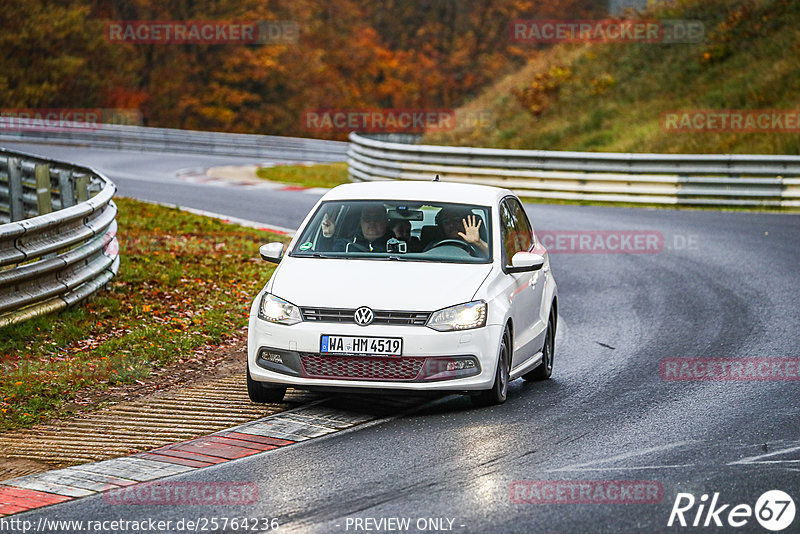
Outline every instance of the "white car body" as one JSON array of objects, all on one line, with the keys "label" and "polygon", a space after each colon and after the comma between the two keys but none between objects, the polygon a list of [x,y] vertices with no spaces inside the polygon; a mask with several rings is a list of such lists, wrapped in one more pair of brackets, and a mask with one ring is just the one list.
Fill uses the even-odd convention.
[{"label": "white car body", "polygon": [[[249,321],[248,346],[248,381],[270,388],[363,388],[384,390],[484,392],[495,385],[501,342],[507,327],[513,331],[513,348],[508,378],[518,378],[542,364],[549,318],[554,339],[557,295],[556,284],[551,272],[547,252],[533,235],[528,253],[515,256],[513,263],[527,259],[539,265],[523,272],[506,272],[503,263],[500,205],[513,206],[520,200],[509,190],[475,185],[417,181],[358,183],[336,187],[323,196],[306,218],[287,249],[289,253],[272,261],[280,261],[272,277],[252,303]],[[377,199],[460,203],[491,208],[491,262],[474,264],[295,256],[299,239],[324,202]],[[336,356],[320,354],[322,335],[402,339],[402,356],[377,360],[369,356],[363,361],[373,361],[376,369],[413,362],[424,366],[429,363],[420,358],[446,358],[429,362],[441,367],[452,356],[473,356],[479,364],[470,377],[446,370],[423,379],[393,379],[393,372],[376,371],[375,376],[336,375],[320,377],[318,373],[304,372],[306,365],[301,365],[299,375],[274,371],[259,355],[296,353],[301,361],[315,361],[316,368],[327,369],[329,357],[331,369],[363,368],[355,360],[363,356]],[[274,295],[301,309],[322,309],[350,310],[367,307],[373,310],[399,310],[426,313],[473,301],[485,301],[485,326],[465,330],[439,331],[423,325],[372,324],[360,327],[355,321],[331,322],[304,320],[290,326],[261,319],[259,312],[264,294]],[[295,356],[282,356],[276,361],[287,361]]]}]

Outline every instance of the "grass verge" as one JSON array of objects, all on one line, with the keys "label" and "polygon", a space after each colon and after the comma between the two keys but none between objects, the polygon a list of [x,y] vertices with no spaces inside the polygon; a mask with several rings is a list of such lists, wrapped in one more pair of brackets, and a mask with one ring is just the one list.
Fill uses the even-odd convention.
[{"label": "grass verge", "polygon": [[155,370],[190,357],[194,350],[223,343],[246,325],[250,302],[272,274],[273,267],[259,259],[258,248],[262,243],[286,238],[165,207],[117,198],[121,264],[119,274],[106,290],[84,305],[57,315],[39,317],[0,330],[0,430],[21,428],[58,415],[62,407],[73,400],[79,392],[100,390],[116,385],[146,381]]},{"label": "grass verge", "polygon": [[275,182],[290,184],[305,187],[332,188],[339,185],[351,182],[348,175],[347,164],[343,162],[312,165],[285,165],[259,168],[256,175],[263,179]]},{"label": "grass verge", "polygon": [[646,20],[681,20],[702,22],[706,36],[694,43],[564,43],[534,53],[527,67],[499,81],[456,112],[494,116],[494,128],[479,129],[468,121],[453,130],[425,135],[422,143],[451,145],[583,151],[724,154],[800,154],[800,134],[797,129],[774,127],[738,131],[666,128],[664,113],[703,110],[781,110],[794,115],[800,95],[797,73],[797,59],[800,48],[800,3],[790,0],[684,0],[669,2],[650,2],[651,10],[642,16]]}]

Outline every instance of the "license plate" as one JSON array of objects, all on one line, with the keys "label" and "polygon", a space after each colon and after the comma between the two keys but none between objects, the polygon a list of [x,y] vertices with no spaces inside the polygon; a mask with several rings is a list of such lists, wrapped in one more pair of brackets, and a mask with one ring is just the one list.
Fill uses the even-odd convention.
[{"label": "license plate", "polygon": [[377,337],[347,336],[321,335],[321,343],[320,352],[324,354],[340,354],[349,355],[372,356],[399,357],[402,353],[402,338]]}]

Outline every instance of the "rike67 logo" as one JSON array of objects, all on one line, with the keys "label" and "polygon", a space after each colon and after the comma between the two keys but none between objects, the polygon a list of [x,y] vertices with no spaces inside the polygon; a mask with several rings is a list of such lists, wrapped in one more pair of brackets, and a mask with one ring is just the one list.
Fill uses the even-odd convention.
[{"label": "rike67 logo", "polygon": [[719,493],[715,492],[709,502],[709,495],[703,494],[698,501],[691,493],[678,493],[670,514],[667,526],[695,527],[726,526],[737,528],[747,525],[753,516],[763,528],[775,532],[782,531],[792,524],[796,513],[795,504],[791,496],[781,490],[770,490],[761,495],[757,500],[754,507],[747,504],[732,505],[719,503]]}]

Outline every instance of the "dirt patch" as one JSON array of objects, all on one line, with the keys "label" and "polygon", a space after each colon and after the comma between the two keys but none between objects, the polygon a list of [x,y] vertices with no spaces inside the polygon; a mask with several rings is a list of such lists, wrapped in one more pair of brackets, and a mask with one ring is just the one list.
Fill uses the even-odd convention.
[{"label": "dirt patch", "polygon": [[53,468],[47,463],[24,459],[12,458],[3,458],[0,464],[0,481],[9,479],[30,474],[44,472]]},{"label": "dirt patch", "polygon": [[89,390],[78,392],[74,401],[63,406],[64,417],[43,421],[43,425],[50,425],[76,414],[88,412],[98,408],[136,399],[160,391],[183,385],[189,385],[211,378],[224,378],[243,373],[246,365],[246,329],[235,334],[221,345],[196,349],[193,356],[179,359],[174,363],[154,370],[146,381],[138,381],[134,383],[111,386],[104,390]]},{"label": "dirt patch", "polygon": [[197,349],[192,355],[155,371],[146,382],[114,386],[102,391],[81,391],[70,405],[65,406],[62,417],[52,419],[27,429],[10,431],[0,434],[0,481],[20,476],[43,472],[56,468],[126,455],[204,435],[288,409],[306,401],[306,394],[290,390],[283,404],[258,405],[250,402],[247,396],[244,375],[246,363],[246,332],[243,328],[222,345]]}]

